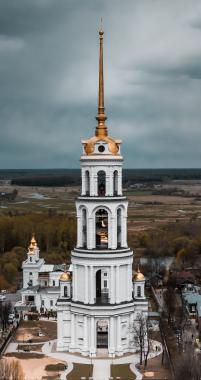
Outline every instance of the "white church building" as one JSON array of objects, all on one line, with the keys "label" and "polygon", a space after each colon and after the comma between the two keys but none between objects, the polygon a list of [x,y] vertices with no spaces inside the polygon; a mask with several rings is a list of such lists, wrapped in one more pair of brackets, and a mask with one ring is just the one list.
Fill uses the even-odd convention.
[{"label": "white church building", "polygon": [[145,318],[148,313],[148,303],[144,293],[145,279],[139,269],[132,280],[133,251],[127,246],[127,212],[128,202],[122,191],[122,170],[123,158],[121,154],[121,140],[109,137],[105,123],[106,119],[104,103],[103,64],[103,30],[99,30],[100,44],[99,71],[99,87],[97,125],[95,134],[92,138],[82,141],[83,149],[81,159],[82,185],[81,194],[76,201],[77,223],[77,244],[71,254],[72,272],[64,272],[60,278],[60,293],[57,303],[57,325],[58,329],[57,344],[57,350],[81,353],[83,355],[96,356],[99,349],[103,348],[108,350],[108,356],[121,355],[135,350],[131,333],[131,327],[138,313],[144,313]]},{"label": "white church building", "polygon": [[[28,248],[26,260],[22,262],[23,278],[23,287],[21,290],[21,300],[15,304],[15,309],[22,314],[24,318],[31,316],[32,313],[36,311],[39,313],[44,313],[50,311],[56,311],[56,302],[59,297],[60,293],[60,278],[66,268],[65,264],[62,265],[46,264],[43,258],[40,258],[40,253],[38,245],[36,240],[33,235]],[[69,273],[71,272],[71,265],[68,269]]]}]

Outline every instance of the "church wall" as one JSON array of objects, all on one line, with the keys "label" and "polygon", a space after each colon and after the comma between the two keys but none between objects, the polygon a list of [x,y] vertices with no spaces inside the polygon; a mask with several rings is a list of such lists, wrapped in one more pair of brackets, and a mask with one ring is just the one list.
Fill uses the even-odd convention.
[{"label": "church wall", "polygon": [[76,295],[75,299],[81,301],[79,302],[84,302],[85,300],[85,290],[86,286],[85,281],[85,267],[82,265],[76,265],[76,270],[74,273],[75,277]]}]

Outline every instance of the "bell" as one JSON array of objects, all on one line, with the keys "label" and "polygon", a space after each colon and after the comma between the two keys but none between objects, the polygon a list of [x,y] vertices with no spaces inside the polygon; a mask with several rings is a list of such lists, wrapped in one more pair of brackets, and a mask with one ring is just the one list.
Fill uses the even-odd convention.
[{"label": "bell", "polygon": [[100,239],[101,243],[108,243],[108,237],[106,233],[104,232],[103,231],[100,235]]},{"label": "bell", "polygon": [[101,227],[105,228],[106,226],[103,219],[101,221]]}]

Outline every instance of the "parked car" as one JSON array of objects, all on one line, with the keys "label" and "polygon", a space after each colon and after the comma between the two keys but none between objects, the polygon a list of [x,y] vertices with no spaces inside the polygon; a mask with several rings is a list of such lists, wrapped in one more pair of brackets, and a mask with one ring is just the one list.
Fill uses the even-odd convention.
[{"label": "parked car", "polygon": [[1,294],[0,297],[0,302],[1,302],[5,301],[6,297],[5,295]]},{"label": "parked car", "polygon": [[15,320],[15,314],[11,313],[13,314],[9,314],[8,321],[9,323],[13,323]]}]

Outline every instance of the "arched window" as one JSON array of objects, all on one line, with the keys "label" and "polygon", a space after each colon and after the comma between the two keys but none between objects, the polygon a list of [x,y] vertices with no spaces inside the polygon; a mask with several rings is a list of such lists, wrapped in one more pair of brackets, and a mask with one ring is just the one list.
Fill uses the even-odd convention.
[{"label": "arched window", "polygon": [[82,246],[85,247],[87,246],[87,225],[86,210],[84,207],[82,210]]},{"label": "arched window", "polygon": [[86,196],[89,196],[90,194],[90,175],[88,169],[85,173],[85,186]]},{"label": "arched window", "polygon": [[141,297],[141,286],[137,286],[137,297]]},{"label": "arched window", "polygon": [[96,248],[101,249],[108,248],[108,215],[107,211],[103,209],[99,209],[96,213]]},{"label": "arched window", "polygon": [[98,191],[98,196],[105,196],[106,188],[106,175],[104,171],[100,171],[97,173],[97,177]]},{"label": "arched window", "polygon": [[122,217],[121,219],[122,214],[122,210],[119,208],[117,211],[117,247],[119,247],[119,249],[122,245]]},{"label": "arched window", "polygon": [[117,196],[118,194],[118,172],[116,169],[113,174],[113,190],[114,196]]},{"label": "arched window", "polygon": [[64,297],[66,297],[67,299],[68,294],[67,290],[67,286],[64,286],[63,291],[64,289]]}]

